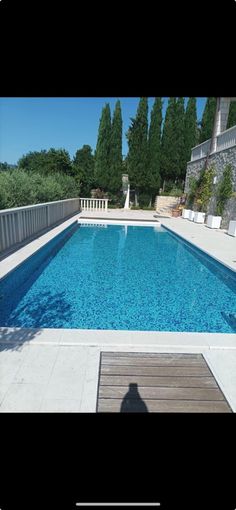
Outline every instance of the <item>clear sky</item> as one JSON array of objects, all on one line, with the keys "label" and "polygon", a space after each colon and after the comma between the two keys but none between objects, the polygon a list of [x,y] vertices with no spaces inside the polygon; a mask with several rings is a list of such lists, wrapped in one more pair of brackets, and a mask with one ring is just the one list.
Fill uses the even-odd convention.
[{"label": "clear sky", "polygon": [[[15,165],[20,157],[30,151],[38,151],[51,148],[63,148],[67,150],[72,158],[77,150],[85,144],[90,145],[94,151],[96,145],[99,122],[102,109],[105,104],[109,102],[112,114],[117,98],[96,97],[81,98],[66,98],[0,98],[0,161]],[[121,102],[123,125],[123,154],[126,155],[128,148],[125,134],[130,124],[130,118],[135,116],[139,99],[135,97],[128,98],[120,97]],[[198,119],[200,119],[205,105],[206,98],[197,98],[197,105]],[[149,117],[153,103],[155,98],[149,98]],[[163,115],[165,114],[168,98],[164,98]]]}]

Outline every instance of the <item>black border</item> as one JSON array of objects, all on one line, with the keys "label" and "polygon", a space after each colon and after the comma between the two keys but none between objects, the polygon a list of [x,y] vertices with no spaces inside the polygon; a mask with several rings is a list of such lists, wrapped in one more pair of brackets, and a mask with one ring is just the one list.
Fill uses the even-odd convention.
[{"label": "black border", "polygon": [[[166,2],[158,5],[157,13],[153,6],[134,6],[129,13],[126,5],[102,8],[100,4],[92,9],[91,4],[79,6],[79,12],[75,14],[71,4],[39,3],[22,1],[2,0],[0,5],[1,76],[0,95],[4,97],[103,97],[235,96],[235,28],[236,6],[235,1],[186,3]],[[235,458],[235,414],[213,415],[140,415],[66,414],[10,414],[1,413],[0,418],[0,508],[4,510],[48,508],[70,510],[78,498],[82,501],[94,500],[163,501],[163,509],[168,508],[198,508],[232,510],[236,508],[235,479],[234,466],[229,463]]]}]

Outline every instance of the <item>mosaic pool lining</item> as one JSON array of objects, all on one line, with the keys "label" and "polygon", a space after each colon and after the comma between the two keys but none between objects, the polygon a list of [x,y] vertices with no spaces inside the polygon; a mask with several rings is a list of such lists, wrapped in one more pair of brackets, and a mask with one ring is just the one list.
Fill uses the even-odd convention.
[{"label": "mosaic pool lining", "polygon": [[133,330],[164,331],[215,332],[232,333],[236,331],[236,277],[233,273],[178,238],[163,228],[157,227],[117,225],[95,226],[82,226],[74,224],[56,238],[0,282],[0,326],[27,327]]}]

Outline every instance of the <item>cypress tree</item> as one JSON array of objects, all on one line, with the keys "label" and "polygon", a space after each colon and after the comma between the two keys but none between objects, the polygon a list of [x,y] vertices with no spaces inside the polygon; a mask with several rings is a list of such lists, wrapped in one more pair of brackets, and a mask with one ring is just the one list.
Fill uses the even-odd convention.
[{"label": "cypress tree", "polygon": [[212,137],[212,134],[214,122],[216,107],[216,98],[214,97],[208,97],[206,103],[202,119],[201,126],[200,138],[199,143],[202,143]]},{"label": "cypress tree", "polygon": [[151,198],[158,192],[160,185],[160,179],[161,139],[162,112],[162,97],[156,97],[152,108],[148,140],[148,179],[147,188],[150,192]]},{"label": "cypress tree", "polygon": [[184,139],[185,131],[185,114],[184,99],[183,97],[179,97],[176,103],[175,114],[175,133],[176,155],[176,170],[175,179],[184,179],[186,171],[185,146],[185,137]]},{"label": "cypress tree", "polygon": [[89,197],[94,184],[94,157],[92,154],[92,148],[88,145],[84,145],[81,149],[77,150],[73,160],[73,175],[80,184],[81,196]]},{"label": "cypress tree", "polygon": [[176,147],[176,135],[175,131],[176,121],[176,97],[170,97],[168,103],[164,123],[161,144],[161,176],[163,180],[167,179],[171,179],[175,178],[176,174],[176,165],[177,161],[176,154],[177,156]]},{"label": "cypress tree", "polygon": [[116,103],[112,121],[111,135],[110,158],[110,173],[109,190],[113,192],[119,191],[121,189],[122,181],[122,176],[121,178],[122,170],[122,118],[120,101],[117,101]]},{"label": "cypress tree", "polygon": [[196,97],[190,97],[186,109],[184,127],[185,150],[185,160],[186,164],[190,161],[191,155],[191,149],[198,144],[198,137],[197,128],[198,130],[197,120]]},{"label": "cypress tree", "polygon": [[236,101],[232,101],[230,104],[228,120],[227,125],[227,129],[236,125]]},{"label": "cypress tree", "polygon": [[110,173],[110,154],[111,132],[111,119],[110,108],[109,104],[106,104],[102,111],[99,127],[98,134],[95,157],[95,180],[97,184],[101,188],[106,191],[109,187]]},{"label": "cypress tree", "polygon": [[135,119],[131,119],[132,123],[128,131],[127,135],[129,150],[127,160],[128,172],[131,185],[135,188],[136,200],[137,205],[137,197],[140,191],[145,191],[147,184],[148,155],[148,144],[147,140],[148,136],[148,98],[141,98],[138,107]]}]

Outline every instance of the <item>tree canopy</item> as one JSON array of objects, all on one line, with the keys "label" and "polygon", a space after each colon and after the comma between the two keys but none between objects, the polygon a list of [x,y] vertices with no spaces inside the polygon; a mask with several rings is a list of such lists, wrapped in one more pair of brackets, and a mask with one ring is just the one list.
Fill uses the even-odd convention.
[{"label": "tree canopy", "polygon": [[176,177],[176,167],[177,161],[176,142],[175,123],[176,117],[176,97],[170,97],[169,99],[165,117],[162,135],[161,146],[161,173],[162,179],[172,179]]},{"label": "tree canopy", "polygon": [[216,97],[208,97],[206,103],[203,114],[202,119],[201,126],[199,143],[202,143],[212,137],[213,128],[215,116],[217,100]]},{"label": "tree canopy", "polygon": [[31,172],[37,172],[43,175],[47,175],[55,173],[63,173],[68,175],[72,175],[72,165],[68,151],[64,149],[56,149],[52,148],[48,150],[36,151],[30,152],[19,159],[18,164],[19,169]]},{"label": "tree canopy", "polygon": [[141,98],[138,107],[136,117],[131,119],[131,125],[127,133],[128,144],[129,150],[127,158],[127,164],[129,177],[131,184],[131,186],[135,188],[137,194],[146,189],[148,164],[148,98]]},{"label": "tree canopy", "polygon": [[197,120],[196,97],[190,97],[188,101],[185,114],[184,129],[185,152],[185,162],[187,163],[191,158],[191,149],[198,144],[198,131],[197,133],[198,127]]},{"label": "tree canopy", "polygon": [[116,103],[112,121],[111,131],[110,154],[110,170],[109,189],[111,192],[115,192],[119,191],[121,187],[122,175],[122,118],[120,101],[117,101]]},{"label": "tree canopy", "polygon": [[94,157],[92,153],[92,148],[88,145],[84,145],[81,149],[77,150],[73,160],[73,165],[72,167],[73,171],[73,175],[77,180],[80,184],[81,194],[85,197],[90,196],[91,189],[94,187]]},{"label": "tree canopy", "polygon": [[156,97],[153,106],[151,113],[151,117],[148,138],[148,181],[147,186],[151,193],[152,194],[157,193],[160,186],[160,180],[161,160],[160,162],[161,154],[161,137],[162,115],[162,97]]},{"label": "tree canopy", "polygon": [[95,178],[96,184],[104,190],[107,191],[109,187],[110,175],[110,156],[111,134],[111,118],[110,107],[108,103],[103,108],[99,126],[97,143],[96,147],[95,158]]}]

